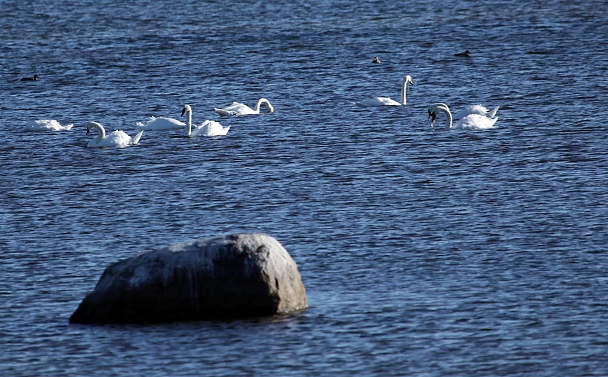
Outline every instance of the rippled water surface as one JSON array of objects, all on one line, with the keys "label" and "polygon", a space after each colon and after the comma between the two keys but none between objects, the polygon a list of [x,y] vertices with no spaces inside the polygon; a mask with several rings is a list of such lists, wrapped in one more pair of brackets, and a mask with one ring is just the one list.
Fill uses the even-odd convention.
[{"label": "rippled water surface", "polygon": [[[0,0],[0,166],[0,371],[6,376],[378,375],[459,376],[604,376],[608,374],[608,200],[607,113],[602,109],[608,90],[608,12],[604,1],[457,1],[244,1],[88,1],[59,2]],[[110,263],[154,248],[205,237],[248,231],[263,231],[279,239],[299,265],[311,307],[296,315],[224,322],[193,322],[146,326],[70,326],[67,320]],[[93,120],[131,134],[152,115],[179,118],[184,103],[192,105],[195,124],[209,118],[233,126],[226,137],[186,139],[177,132],[145,131],[139,145],[121,149],[87,149],[86,123]],[[445,102],[456,112],[468,104],[501,105],[495,128],[487,130],[445,129],[442,119],[434,131],[427,120],[427,106],[434,102]],[[237,100],[253,106],[260,96],[271,100],[276,113],[226,119],[211,111]],[[352,103],[373,96],[399,98],[400,82],[406,73],[415,80],[404,107],[362,108]],[[25,129],[39,118],[75,125],[69,132],[34,132]],[[19,81],[36,73],[39,81]],[[453,56],[468,49],[470,58]]]}]

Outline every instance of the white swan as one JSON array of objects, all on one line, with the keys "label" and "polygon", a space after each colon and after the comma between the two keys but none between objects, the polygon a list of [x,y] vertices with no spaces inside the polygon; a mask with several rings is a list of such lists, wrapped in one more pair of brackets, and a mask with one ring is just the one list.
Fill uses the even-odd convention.
[{"label": "white swan", "polygon": [[403,80],[402,84],[401,95],[401,102],[398,102],[388,97],[377,97],[369,98],[357,103],[358,105],[366,107],[381,106],[387,106],[385,105],[393,106],[397,106],[406,105],[406,99],[407,83],[414,85],[413,81],[410,75],[406,75]]},{"label": "white swan", "polygon": [[151,116],[148,122],[144,124],[140,122],[137,122],[137,126],[141,127],[142,129],[149,130],[170,130],[183,129],[187,126],[185,123],[178,120],[172,118],[162,117],[157,117]]},{"label": "white swan", "polygon": [[228,106],[223,108],[214,108],[215,112],[222,116],[238,116],[259,114],[261,105],[265,104],[269,113],[273,113],[274,109],[268,100],[264,98],[260,98],[257,103],[254,110],[243,103],[235,102]]},{"label": "white swan", "polygon": [[196,137],[197,135],[206,136],[222,136],[227,134],[231,126],[224,127],[218,122],[209,120],[205,120],[201,126],[196,126],[193,130],[192,121],[192,108],[188,105],[184,105],[181,116],[184,116],[185,113],[188,113],[188,122],[185,133],[185,136],[192,138]]},{"label": "white swan", "polygon": [[495,118],[496,114],[499,109],[499,106],[495,107],[494,109],[490,110],[480,104],[476,104],[474,105],[470,105],[466,107],[457,114],[455,118],[460,119],[465,117],[471,114],[477,114],[489,117],[490,118]]},{"label": "white swan", "polygon": [[52,120],[43,119],[39,120],[35,120],[34,124],[27,125],[26,129],[32,131],[59,131],[68,130],[72,129],[73,125],[74,124],[70,124],[66,126],[62,126],[58,121],[53,119]]},{"label": "white swan", "polygon": [[95,128],[98,130],[99,134],[87,144],[87,147],[125,147],[131,145],[137,145],[144,131],[142,130],[133,137],[131,137],[121,130],[117,130],[106,134],[104,127],[99,122],[89,122],[87,126],[87,135],[89,135],[90,131]]},{"label": "white swan", "polygon": [[498,119],[497,117],[491,118],[478,114],[469,114],[464,117],[454,126],[453,123],[453,117],[447,105],[440,103],[435,103],[428,107],[429,116],[432,120],[432,127],[434,128],[435,121],[439,113],[444,113],[447,117],[447,123],[450,129],[460,127],[464,129],[485,129],[492,128]]}]

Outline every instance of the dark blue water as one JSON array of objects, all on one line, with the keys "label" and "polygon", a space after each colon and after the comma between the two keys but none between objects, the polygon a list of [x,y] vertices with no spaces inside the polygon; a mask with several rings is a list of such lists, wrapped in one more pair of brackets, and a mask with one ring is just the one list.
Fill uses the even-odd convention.
[{"label": "dark blue water", "polygon": [[[499,1],[247,1],[87,1],[60,2],[0,0],[0,166],[0,371],[7,376],[371,375],[460,376],[603,376],[608,374],[608,198],[607,113],[602,110],[608,90],[608,16],[605,1]],[[311,307],[295,315],[239,321],[178,323],[149,326],[70,326],[67,320],[110,263],[154,248],[205,237],[245,231],[263,231],[279,239],[299,265]],[[94,121],[135,134],[136,124],[153,115],[178,118],[185,103],[192,105],[195,124],[211,118],[233,126],[226,137],[185,139],[176,132],[145,132],[139,145],[121,149],[87,149],[86,122]],[[474,103],[502,107],[495,128],[482,131],[429,127],[427,105],[441,101],[455,110]],[[254,105],[259,97],[268,98],[277,111],[273,114],[221,120],[211,109],[238,101]],[[415,82],[405,107],[361,109],[351,103],[377,94],[398,99],[403,75],[410,74]],[[31,132],[25,128],[39,118],[75,125],[69,132]],[[20,82],[20,77],[39,75],[37,82]],[[471,51],[469,59],[452,56],[467,49]],[[383,63],[370,64],[377,55]]]}]

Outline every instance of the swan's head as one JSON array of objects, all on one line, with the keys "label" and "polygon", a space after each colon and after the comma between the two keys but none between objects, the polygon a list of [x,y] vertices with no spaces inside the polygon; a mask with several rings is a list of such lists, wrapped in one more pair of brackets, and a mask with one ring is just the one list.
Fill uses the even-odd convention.
[{"label": "swan's head", "polygon": [[91,130],[94,128],[102,128],[101,124],[97,122],[92,121],[87,124],[87,130],[86,135],[89,135]]},{"label": "swan's head", "polygon": [[430,105],[428,109],[428,115],[430,120],[434,123],[439,113],[442,112],[451,116],[450,111],[447,105],[443,103],[435,103],[431,105]]},{"label": "swan's head", "polygon": [[404,79],[404,82],[408,83],[412,85],[414,85],[414,83],[411,76],[410,75],[406,75]]},{"label": "swan's head", "polygon": [[433,121],[434,122],[436,118],[437,114],[436,115],[438,104],[433,104],[429,106],[428,111],[428,119]]},{"label": "swan's head", "polygon": [[268,109],[268,113],[274,113],[274,107],[269,103],[271,102],[266,102],[267,107]]},{"label": "swan's head", "polygon": [[186,106],[185,104],[182,110],[181,116],[185,116],[183,115],[187,112],[191,112],[192,111],[190,106],[186,104]]}]

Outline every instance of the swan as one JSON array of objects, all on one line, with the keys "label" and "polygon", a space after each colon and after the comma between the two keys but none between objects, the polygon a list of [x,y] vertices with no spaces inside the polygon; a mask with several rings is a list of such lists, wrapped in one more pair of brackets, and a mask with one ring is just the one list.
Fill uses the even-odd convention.
[{"label": "swan", "polygon": [[394,100],[388,97],[375,97],[366,99],[356,104],[361,106],[368,107],[379,106],[383,106],[387,105],[394,106],[406,105],[406,92],[408,83],[414,85],[413,81],[410,75],[406,75],[403,80],[401,92],[401,102],[394,101]]},{"label": "swan", "polygon": [[260,98],[257,103],[254,110],[248,106],[242,103],[234,102],[230,105],[224,108],[214,108],[215,112],[222,116],[238,116],[259,114],[261,105],[265,104],[269,113],[273,113],[274,109],[268,100],[264,98]]},{"label": "swan", "polygon": [[466,107],[456,115],[455,119],[461,119],[471,114],[477,114],[489,117],[490,118],[495,118],[496,114],[499,109],[499,106],[495,107],[494,109],[490,110],[480,104],[476,104],[474,105],[470,105]]},{"label": "swan", "polygon": [[192,138],[196,137],[197,135],[206,136],[222,136],[227,134],[231,126],[224,127],[218,122],[209,120],[205,120],[201,126],[196,126],[193,130],[192,125],[192,108],[188,105],[184,105],[181,116],[184,116],[185,113],[188,113],[188,122],[185,133],[185,136]]},{"label": "swan", "polygon": [[70,124],[66,126],[62,126],[58,121],[53,119],[52,120],[43,119],[39,120],[35,120],[34,124],[27,125],[26,129],[32,131],[59,131],[68,130],[72,129],[73,125],[74,124]]},{"label": "swan", "polygon": [[497,117],[491,118],[478,114],[469,114],[464,117],[454,126],[453,123],[453,118],[448,106],[442,103],[436,103],[429,106],[428,111],[432,121],[432,126],[434,129],[434,124],[438,114],[443,112],[447,117],[447,121],[449,128],[455,128],[460,127],[464,129],[483,129],[492,128],[498,119]]},{"label": "swan", "polygon": [[186,124],[176,119],[164,117],[157,117],[151,116],[148,122],[144,124],[138,121],[136,125],[143,129],[148,130],[169,130],[184,129],[186,126]]},{"label": "swan", "polygon": [[90,131],[95,128],[99,131],[99,134],[87,144],[87,147],[125,147],[131,145],[137,145],[144,131],[142,130],[133,137],[131,137],[124,132],[120,130],[113,131],[106,135],[104,127],[99,122],[89,122],[87,126],[87,135],[89,135]]}]

